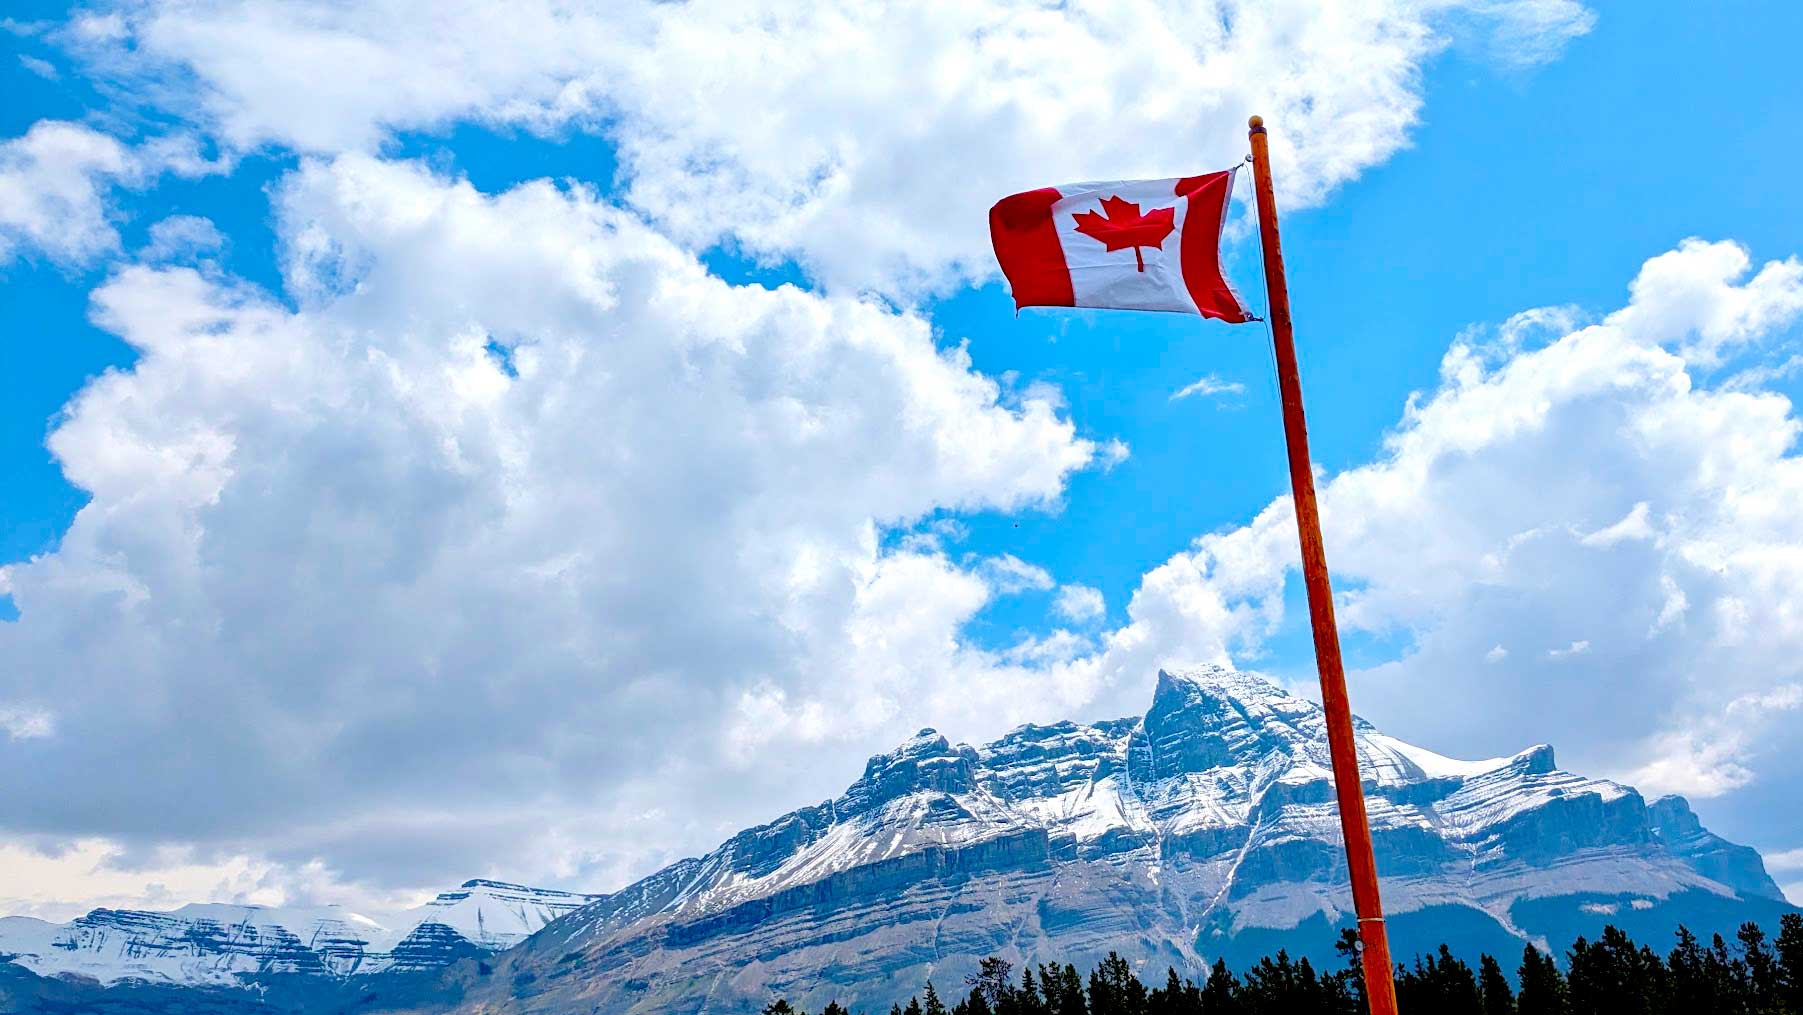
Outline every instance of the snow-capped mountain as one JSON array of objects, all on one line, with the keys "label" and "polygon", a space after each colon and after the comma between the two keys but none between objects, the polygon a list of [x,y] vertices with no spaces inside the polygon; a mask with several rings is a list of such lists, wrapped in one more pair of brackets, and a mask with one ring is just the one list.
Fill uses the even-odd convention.
[{"label": "snow-capped mountain", "polygon": [[272,976],[295,974],[340,978],[391,971],[415,972],[440,968],[462,958],[510,948],[554,919],[597,899],[593,896],[473,879],[419,907],[389,916],[371,917],[334,907],[286,908],[221,904],[191,904],[169,912],[98,909],[63,925],[18,916],[0,919],[0,955],[42,976],[75,975],[107,984],[123,980],[233,986]]},{"label": "snow-capped mountain", "polygon": [[[1320,707],[1258,677],[1217,668],[1161,674],[1147,714],[1122,720],[1021,727],[981,748],[951,742],[929,729],[873,759],[843,795],[743,831],[703,857],[680,861],[610,896],[584,896],[474,880],[397,919],[368,919],[337,911],[194,905],[168,914],[99,910],[67,925],[0,920],[0,952],[45,977],[71,973],[117,984],[110,989],[0,972],[0,1009],[76,1011],[103,992],[110,1011],[171,1010],[166,990],[197,991],[216,984],[260,988],[208,993],[209,1010],[239,1012],[277,996],[291,1009],[523,1012],[755,1012],[775,994],[815,1011],[831,999],[872,1012],[915,992],[928,977],[956,987],[983,956],[1087,965],[1114,950],[1158,975],[1167,963],[1195,975],[1218,956],[1236,964],[1283,947],[1324,961],[1351,912]],[[1756,852],[1707,832],[1681,797],[1647,802],[1632,787],[1560,771],[1547,745],[1484,761],[1454,761],[1387,736],[1360,720],[1356,732],[1394,949],[1400,959],[1445,942],[1464,953],[1517,954],[1524,941],[1560,947],[1610,921],[1651,942],[1683,923],[1704,934],[1789,909]]]},{"label": "snow-capped mountain", "polygon": [[[1325,953],[1351,913],[1321,708],[1258,677],[1220,669],[1160,674],[1151,708],[1142,718],[1022,727],[983,747],[953,744],[929,729],[874,759],[844,795],[742,832],[702,858],[681,861],[554,924],[505,956],[471,1001],[494,1011],[751,1011],[777,993],[813,1009],[832,999],[878,1011],[931,977],[957,985],[983,955],[1086,964],[1114,949],[1138,962],[1197,971],[1220,955],[1236,960],[1278,948]],[[1517,954],[1524,941],[1563,944],[1610,921],[1665,936],[1682,920],[1697,929],[1768,917],[1787,905],[1755,853],[1706,832],[1679,797],[1647,804],[1633,788],[1558,770],[1550,746],[1474,763],[1449,759],[1389,737],[1360,720],[1357,737],[1393,938],[1400,957],[1445,941],[1467,949]]]}]

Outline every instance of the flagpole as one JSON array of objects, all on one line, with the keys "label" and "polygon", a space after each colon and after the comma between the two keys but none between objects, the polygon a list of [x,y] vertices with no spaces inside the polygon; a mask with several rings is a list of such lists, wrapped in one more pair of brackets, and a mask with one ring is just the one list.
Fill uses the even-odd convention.
[{"label": "flagpole", "polygon": [[1261,117],[1253,115],[1248,122],[1268,302],[1298,533],[1337,797],[1359,933],[1370,1015],[1397,1015],[1393,973],[1363,792],[1314,486],[1273,189],[1266,132]]}]

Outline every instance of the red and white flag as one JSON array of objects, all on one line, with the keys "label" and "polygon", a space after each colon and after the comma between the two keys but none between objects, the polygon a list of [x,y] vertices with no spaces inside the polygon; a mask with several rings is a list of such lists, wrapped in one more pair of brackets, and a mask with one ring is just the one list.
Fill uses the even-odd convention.
[{"label": "red and white flag", "polygon": [[1018,307],[1058,306],[1164,311],[1195,314],[1237,323],[1255,319],[1226,280],[1220,264],[1219,241],[1237,170],[1179,179],[1074,184],[1016,194],[999,201],[989,212],[994,249]]}]

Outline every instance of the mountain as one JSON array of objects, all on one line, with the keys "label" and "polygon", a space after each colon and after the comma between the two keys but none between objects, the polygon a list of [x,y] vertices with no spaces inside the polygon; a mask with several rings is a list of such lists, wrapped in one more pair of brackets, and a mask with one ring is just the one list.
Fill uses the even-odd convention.
[{"label": "mountain", "polygon": [[[983,747],[955,744],[929,729],[871,761],[845,794],[738,834],[704,857],[681,861],[555,922],[503,956],[487,977],[452,971],[470,1006],[485,1012],[750,1012],[778,994],[814,1011],[830,1000],[876,1012],[918,990],[927,977],[956,990],[983,955],[1087,965],[1113,949],[1155,973],[1168,964],[1194,974],[1218,956],[1235,963],[1282,947],[1325,961],[1351,913],[1321,708],[1256,676],[1215,668],[1160,674],[1151,707],[1142,718],[1022,727]],[[1663,940],[1681,921],[1704,933],[1789,909],[1756,853],[1706,832],[1680,797],[1648,803],[1632,787],[1560,771],[1548,745],[1485,761],[1455,761],[1394,739],[1359,719],[1356,734],[1395,951],[1402,958],[1445,941],[1462,951],[1517,955],[1524,941],[1561,947],[1611,921],[1649,940]]]},{"label": "mountain", "polygon": [[553,920],[597,899],[593,896],[473,879],[417,908],[385,918],[373,918],[334,907],[288,908],[219,904],[188,905],[169,912],[98,909],[63,925],[18,916],[0,919],[0,955],[39,975],[80,977],[106,984],[126,980],[183,985],[238,986],[269,977],[302,976],[342,979],[388,972],[435,971],[461,959],[510,948]]},{"label": "mountain", "polygon": [[[1089,965],[1115,950],[1158,979],[1167,964],[1196,977],[1218,956],[1237,966],[1281,947],[1331,964],[1333,940],[1352,917],[1320,707],[1254,675],[1212,668],[1160,674],[1149,711],[1131,719],[1021,727],[982,747],[953,743],[929,729],[871,760],[844,794],[739,833],[705,856],[680,861],[612,895],[584,896],[474,880],[395,920],[366,919],[339,911],[192,906],[166,914],[98,910],[67,925],[0,920],[0,951],[20,954],[0,971],[0,1010],[147,1012],[385,1011],[751,1013],[778,994],[811,1011],[833,1001],[878,1013],[932,980],[954,993],[983,956]],[[1613,922],[1648,943],[1667,939],[1679,922],[1704,935],[1790,910],[1756,852],[1708,832],[1681,797],[1646,802],[1632,787],[1560,771],[1548,745],[1475,763],[1450,759],[1394,739],[1358,719],[1355,730],[1395,954],[1402,959],[1445,942],[1470,959],[1481,949],[1511,959],[1526,941],[1558,949]]]}]

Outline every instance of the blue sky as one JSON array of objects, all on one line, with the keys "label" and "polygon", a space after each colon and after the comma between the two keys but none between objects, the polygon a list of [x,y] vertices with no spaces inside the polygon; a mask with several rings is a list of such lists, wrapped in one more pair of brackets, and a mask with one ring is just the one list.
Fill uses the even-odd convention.
[{"label": "blue sky", "polygon": [[[758,188],[769,163],[733,147],[732,127],[699,113],[685,120],[638,93],[670,85],[606,73],[609,52],[576,55],[604,71],[571,93],[572,69],[550,89],[498,74],[491,91],[463,104],[370,107],[329,86],[330,66],[300,68],[322,83],[316,104],[332,127],[284,126],[303,120],[279,82],[269,88],[247,83],[203,45],[224,46],[255,15],[222,16],[204,32],[154,4],[134,13],[126,45],[93,28],[108,7],[66,10],[57,4],[13,15],[1,75],[0,140],[22,138],[42,121],[66,122],[148,153],[157,139],[176,139],[221,164],[199,168],[142,158],[138,169],[94,178],[115,238],[80,256],[59,254],[27,225],[0,247],[0,562],[65,562],[77,574],[76,553],[60,549],[77,513],[95,492],[74,481],[45,441],[69,404],[98,374],[134,370],[145,348],[121,339],[118,318],[155,309],[133,303],[103,327],[97,290],[132,291],[132,263],[195,264],[204,278],[242,297],[247,284],[285,312],[351,333],[389,327],[435,334],[421,297],[382,271],[417,271],[426,255],[396,246],[369,203],[417,187],[421,195],[463,181],[491,197],[539,178],[559,181],[556,201],[584,185],[729,284],[798,286],[823,308],[849,301],[927,324],[939,350],[968,349],[970,372],[997,381],[999,408],[1028,417],[1030,403],[1070,424],[1066,438],[1021,429],[990,456],[1005,463],[1028,444],[1047,462],[1081,440],[1096,445],[1047,479],[1031,462],[975,480],[952,468],[922,477],[918,493],[900,493],[878,467],[904,438],[870,422],[850,431],[831,468],[878,470],[830,538],[812,534],[785,560],[855,551],[857,533],[874,520],[878,548],[844,565],[866,599],[879,587],[868,574],[920,558],[949,620],[921,636],[951,655],[910,654],[904,645],[875,663],[840,644],[867,645],[865,636],[795,624],[800,649],[770,648],[767,634],[744,636],[770,659],[735,674],[727,646],[689,659],[670,649],[644,655],[668,685],[719,701],[721,714],[689,725],[664,716],[664,734],[737,742],[747,714],[852,765],[899,729],[931,721],[963,736],[995,733],[995,725],[1021,719],[1130,710],[1149,688],[1156,652],[1175,660],[1217,650],[1304,687],[1313,674],[1299,590],[1280,562],[1232,575],[1230,546],[1267,544],[1256,519],[1287,488],[1266,334],[1258,328],[1155,315],[1030,311],[1019,314],[969,239],[982,209],[960,191],[941,204],[907,207],[922,237],[897,237],[889,204],[860,196],[893,180],[897,169],[858,167],[847,157],[842,190],[792,192],[770,187],[800,225],[776,224]],[[921,99],[926,124],[914,138],[861,135],[856,118],[793,143],[876,151],[931,175],[982,158],[987,171],[972,171],[999,198],[1002,180],[1051,185],[1113,159],[1171,174],[1214,169],[1242,149],[1246,103],[1257,104],[1281,137],[1287,108],[1337,111],[1340,123],[1309,122],[1290,158],[1296,181],[1283,217],[1314,455],[1329,477],[1388,461],[1412,396],[1428,402],[1445,391],[1441,363],[1461,335],[1496,371],[1630,305],[1629,286],[1647,264],[1693,237],[1734,243],[1749,257],[1747,270],[1715,279],[1725,315],[1766,263],[1802,253],[1803,198],[1794,183],[1803,137],[1790,127],[1803,92],[1787,52],[1803,17],[1788,4],[1600,4],[1591,19],[1573,5],[1550,4],[1566,20],[1518,24],[1455,5],[1427,24],[1436,39],[1343,96],[1332,71],[1265,98],[1259,81],[1217,99],[1218,107],[1175,125],[1196,132],[1194,165],[1187,144],[1167,137],[1156,152],[1087,153],[1051,164],[1034,153],[1091,143],[1086,134],[1026,136],[1016,151],[992,147],[973,153],[917,149],[964,112]],[[1382,525],[1347,526],[1367,535],[1373,563],[1350,544],[1342,591],[1370,590],[1372,622],[1349,624],[1346,639],[1355,674],[1354,703],[1391,732],[1455,756],[1491,755],[1521,749],[1536,740],[1554,739],[1563,762],[1591,774],[1636,778],[1690,794],[1707,823],[1777,855],[1803,847],[1791,746],[1780,726],[1791,708],[1799,674],[1785,665],[1791,631],[1766,629],[1768,643],[1759,651],[1695,622],[1681,645],[1611,649],[1605,635],[1573,632],[1542,609],[1493,610],[1471,587],[1532,600],[1562,573],[1504,571],[1434,600],[1432,582],[1405,578],[1411,569],[1448,568],[1445,559],[1409,561],[1383,540]],[[1457,550],[1473,562],[1525,532],[1602,533],[1628,506],[1672,520],[1659,545],[1665,557],[1621,563],[1619,604],[1590,601],[1604,616],[1681,584],[1696,616],[1707,593],[1733,612],[1772,590],[1803,600],[1794,572],[1731,577],[1706,592],[1673,576],[1724,545],[1722,532],[1736,531],[1731,517],[1679,548],[1678,530],[1700,514],[1748,493],[1713,466],[1653,442],[1631,445],[1653,464],[1624,479],[1611,472],[1612,441],[1649,420],[1672,418],[1660,405],[1626,407],[1633,420],[1607,433],[1573,429],[1550,445],[1570,452],[1539,467],[1502,439],[1435,453],[1435,476],[1479,470],[1468,488],[1608,489],[1566,518],[1552,513],[1527,518],[1508,533],[1474,536]],[[775,764],[733,809],[696,790],[659,790],[765,762],[757,738],[716,761],[658,759],[633,784],[599,790],[550,751],[495,759],[507,770],[558,770],[533,811],[507,785],[486,788],[475,811],[434,800],[442,820],[468,819],[485,829],[479,845],[441,858],[444,872],[514,855],[501,815],[564,815],[599,792],[594,814],[566,821],[573,839],[661,798],[663,821],[647,820],[623,836],[629,846],[578,846],[519,859],[515,876],[578,883],[618,879],[663,856],[708,845],[722,827],[798,803]],[[332,563],[307,555],[333,543],[209,542],[217,531],[236,531],[227,514],[256,499],[234,483],[262,482],[303,498],[316,487],[282,471],[314,455],[367,464],[381,478],[348,494],[347,514],[319,505],[294,525],[354,530],[395,506],[370,490],[392,492],[418,461],[372,435],[364,445],[355,431],[313,444],[313,430],[261,442],[248,428],[234,437],[231,474],[209,506],[193,508],[202,569],[282,568],[291,577],[331,571]],[[26,817],[0,834],[53,840],[100,837],[126,849],[188,850],[177,863],[186,871],[245,854],[286,891],[339,890],[297,887],[296,865],[322,858],[342,884],[373,892],[416,887],[382,851],[334,837],[285,844],[276,818],[228,820],[201,814],[192,837],[142,817],[119,815],[112,827],[101,803],[86,808],[19,802]],[[48,570],[14,580],[41,590],[0,599],[0,612],[24,649],[0,703],[53,733],[15,734],[1,749],[78,795],[97,762],[51,746],[90,727],[63,695],[96,663],[69,645],[80,631],[130,626],[109,618],[110,600],[70,599]],[[1784,366],[1797,351],[1796,315],[1787,289],[1756,324],[1699,322],[1644,343],[1669,350],[1697,392],[1756,391],[1794,401],[1803,373]],[[1145,635],[1157,648],[1125,662],[1108,662],[1117,635],[1150,623],[1129,608],[1149,576],[1180,558],[1238,614],[1219,634]],[[269,618],[306,610],[308,598],[277,593],[256,612],[214,603],[205,624],[231,644],[284,644],[291,634]],[[956,680],[989,679],[1032,697],[1036,680],[1059,689],[1045,694],[1045,709],[1000,709],[986,699],[955,715],[923,715],[926,702],[956,700]],[[185,593],[157,591],[156,567],[132,563],[151,535],[104,532],[82,552],[88,562],[111,559],[157,602],[185,601]],[[495,647],[528,644],[544,634],[515,622],[537,608],[529,597],[463,602],[458,608],[493,630]],[[1545,715],[1537,699],[1570,681],[1589,681],[1574,702],[1671,695],[1668,708],[1624,708],[1625,715]],[[598,693],[629,716],[645,694],[640,671],[574,668],[566,693]],[[910,676],[861,691],[827,691],[834,660],[859,659],[876,670],[947,666],[947,686]],[[172,216],[201,216],[224,238],[218,249],[144,254],[154,226]],[[1482,531],[1485,514],[1438,487],[1409,508],[1448,532]],[[130,667],[161,709],[187,713],[198,686],[171,677],[161,661]],[[805,497],[735,530],[726,546],[760,545],[772,528],[806,527],[817,511]],[[385,799],[310,804],[308,824],[383,832],[379,822],[361,823]],[[308,246],[308,227],[330,235],[335,253],[360,244],[358,282],[317,283],[333,270]],[[393,664],[387,651],[351,641],[312,660],[320,667],[350,674]],[[1492,345],[1505,321],[1537,306],[1573,308],[1519,345]],[[1526,643],[1542,662],[1491,678],[1479,654],[1441,655],[1447,639],[1508,647],[1509,667],[1526,666]],[[1255,245],[1241,227],[1226,253],[1232,277],[1260,305]],[[1099,589],[1107,607],[1101,618],[1061,619],[1052,608],[1061,586]],[[229,686],[247,657],[236,646],[184,656],[184,665],[219,668],[210,679]],[[496,348],[530,349],[568,331],[560,323],[536,337],[488,323]],[[1010,556],[1044,572],[1010,594],[999,586],[993,562]],[[1779,442],[1774,461],[1793,462],[1785,440],[1788,406],[1764,421],[1778,436],[1740,433],[1749,447]],[[1020,647],[1064,629],[1082,644],[1036,662]],[[66,453],[106,484],[106,455],[73,435]],[[1707,673],[1721,666],[1738,672],[1715,715],[1694,704],[1710,700]],[[1641,318],[1697,303],[1681,283],[1636,320],[1643,333],[1661,333]],[[743,219],[721,221],[713,213],[734,181],[746,181]],[[216,432],[201,410],[147,441]],[[1748,560],[1784,546],[1785,535],[1767,533],[1723,559]],[[371,716],[360,737],[419,735],[390,716]],[[1178,390],[1208,375],[1233,388],[1222,394],[1172,399]],[[336,735],[305,721],[284,734],[318,749]],[[257,714],[310,679],[298,664],[284,691],[260,697],[243,714]],[[107,494],[108,517],[146,510],[147,497]],[[493,692],[496,670],[433,671]],[[1670,674],[1637,680],[1645,651],[1669,658]],[[616,635],[630,643],[671,629],[628,622]],[[823,732],[817,716],[835,713],[878,716]],[[845,782],[847,765],[806,781],[809,793]],[[396,607],[373,599],[362,607],[410,630]],[[107,897],[105,891],[72,879],[65,890],[73,900]],[[543,730],[522,719],[523,736],[554,744],[569,731]],[[1365,56],[1346,41],[1354,66],[1395,58],[1387,47]],[[660,571],[653,555],[630,554],[617,566]],[[1596,659],[1581,677],[1557,668],[1574,655]],[[402,182],[381,174],[412,162],[424,175]],[[1100,444],[1116,439],[1130,450],[1108,466]],[[1660,476],[1689,485],[1666,506]],[[542,72],[556,78],[571,54],[551,53]],[[577,115],[560,113],[570,93],[593,104]],[[124,423],[97,420],[95,433],[125,434]],[[870,215],[867,241],[843,224]],[[402,796],[422,788],[399,779],[385,790]],[[947,426],[987,419],[979,405]],[[1705,262],[1702,252],[1676,261],[1674,272]],[[662,447],[666,431],[646,431],[644,447]],[[1205,533],[1224,541],[1190,558]],[[849,406],[821,409],[821,419],[855,414]],[[699,225],[668,207],[700,209]],[[1779,880],[1803,884],[1803,871],[1779,872]],[[1431,720],[1427,712],[1465,713],[1462,719]],[[672,324],[674,337],[708,325]],[[254,447],[280,456],[246,462]],[[1459,697],[1482,681],[1486,698]],[[764,479],[746,478],[746,490],[762,491]],[[370,158],[378,168],[358,168],[351,158]]]}]

